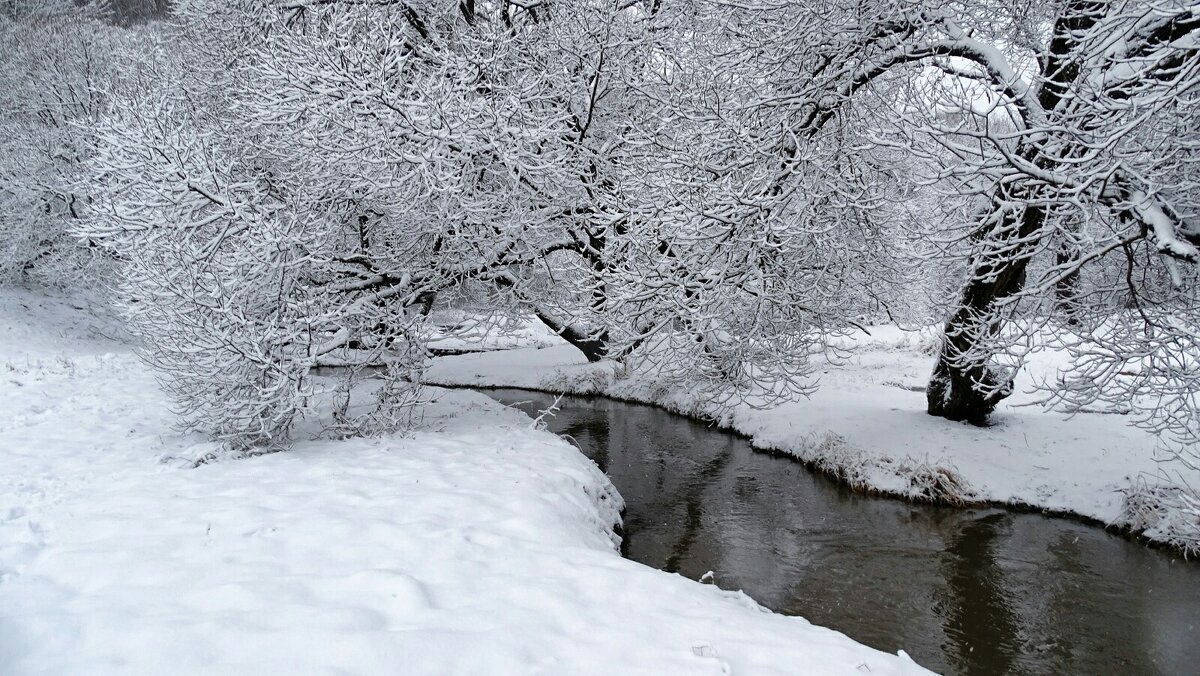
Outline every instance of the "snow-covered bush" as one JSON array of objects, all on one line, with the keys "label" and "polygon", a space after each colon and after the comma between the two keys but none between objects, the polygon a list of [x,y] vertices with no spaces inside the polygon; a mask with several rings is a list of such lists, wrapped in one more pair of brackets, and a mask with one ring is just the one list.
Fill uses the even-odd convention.
[{"label": "snow-covered bush", "polygon": [[197,84],[181,66],[181,56],[158,51],[159,60],[149,62],[142,76],[155,86],[116,98],[100,128],[90,169],[100,194],[81,231],[113,252],[120,262],[120,301],[148,362],[159,370],[165,387],[177,402],[186,427],[207,431],[241,449],[269,449],[283,446],[296,419],[319,394],[309,373],[325,356],[351,348],[379,352],[405,364],[423,359],[423,351],[411,349],[418,313],[409,311],[419,293],[412,277],[372,271],[363,244],[375,213],[354,195],[337,195],[300,168],[292,172],[260,147],[253,131],[228,123],[237,100],[225,94],[238,81],[214,73],[212,86]]},{"label": "snow-covered bush", "polygon": [[1122,527],[1179,550],[1187,556],[1200,556],[1200,495],[1195,490],[1185,487],[1152,486],[1141,481],[1125,491],[1121,515],[1113,524]]}]

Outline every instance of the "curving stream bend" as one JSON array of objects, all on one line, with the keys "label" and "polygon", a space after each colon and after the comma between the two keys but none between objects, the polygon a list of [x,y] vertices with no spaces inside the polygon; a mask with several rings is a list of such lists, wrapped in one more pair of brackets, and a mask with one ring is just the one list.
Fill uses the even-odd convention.
[{"label": "curving stream bend", "polygon": [[[627,503],[622,552],[627,558],[695,579],[712,570],[720,588],[741,589],[768,608],[838,630],[863,643],[891,653],[903,648],[920,664],[946,674],[1200,674],[1200,566],[1072,520],[997,509],[952,509],[856,495],[791,460],[753,450],[746,439],[653,407],[598,398],[562,397],[560,413],[546,421],[551,431],[568,436],[609,476]],[[534,415],[554,403],[555,395],[516,389],[493,389],[484,393]]]}]

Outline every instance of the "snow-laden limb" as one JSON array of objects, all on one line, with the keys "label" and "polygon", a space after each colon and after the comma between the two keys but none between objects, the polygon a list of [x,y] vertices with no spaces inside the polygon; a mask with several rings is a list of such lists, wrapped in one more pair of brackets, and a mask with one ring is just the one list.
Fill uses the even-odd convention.
[{"label": "snow-laden limb", "polygon": [[1123,312],[1083,318],[1076,331],[1064,332],[1059,339],[1071,358],[1071,367],[1058,375],[1056,384],[1048,388],[1047,401],[1075,410],[1098,407],[1125,410],[1130,422],[1155,434],[1174,455],[1194,466],[1200,466],[1200,355],[1198,324],[1188,316],[1195,311],[1194,305],[1177,309],[1174,303],[1164,303],[1151,297],[1138,300],[1136,308]]},{"label": "snow-laden limb", "polygon": [[798,664],[811,674],[927,674],[909,660],[866,648],[836,632],[766,611],[744,595],[646,567],[618,556],[613,528],[621,501],[602,472],[565,441],[531,427],[531,420],[478,394],[442,391],[411,436],[340,441],[305,440],[294,451],[196,465],[191,460],[216,449],[206,438],[174,432],[168,402],[145,367],[117,345],[87,340],[87,319],[63,303],[0,294],[0,362],[48,366],[7,372],[0,387],[0,579],[0,659],[5,673],[251,674],[263,672],[529,675],[794,674]]},{"label": "snow-laden limb", "polygon": [[[1157,202],[1143,192],[1138,191],[1130,195],[1128,199],[1135,214],[1146,226],[1151,234],[1159,252],[1165,255],[1193,264],[1200,263],[1200,251],[1196,246],[1177,235],[1178,221],[1170,217]],[[1182,287],[1182,279],[1176,274],[1172,274],[1172,280],[1176,287]]]}]

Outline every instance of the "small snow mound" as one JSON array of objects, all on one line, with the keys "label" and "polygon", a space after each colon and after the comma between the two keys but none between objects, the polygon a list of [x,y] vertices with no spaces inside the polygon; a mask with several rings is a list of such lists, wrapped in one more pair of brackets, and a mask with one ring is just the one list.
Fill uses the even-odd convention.
[{"label": "small snow mound", "polygon": [[614,362],[605,360],[600,362],[576,366],[565,369],[556,369],[546,374],[541,381],[539,388],[548,391],[561,392],[582,395],[593,395],[604,394],[614,382],[618,365]]},{"label": "small snow mound", "polygon": [[906,473],[909,478],[910,498],[917,501],[926,501],[939,504],[947,504],[959,506],[980,502],[979,497],[962,476],[955,469],[924,463],[903,463],[899,473]]},{"label": "small snow mound", "polygon": [[832,433],[813,437],[793,453],[817,469],[858,492],[899,496],[913,501],[960,506],[981,502],[978,494],[955,468],[906,456],[899,458],[874,455],[852,446],[842,436]]}]

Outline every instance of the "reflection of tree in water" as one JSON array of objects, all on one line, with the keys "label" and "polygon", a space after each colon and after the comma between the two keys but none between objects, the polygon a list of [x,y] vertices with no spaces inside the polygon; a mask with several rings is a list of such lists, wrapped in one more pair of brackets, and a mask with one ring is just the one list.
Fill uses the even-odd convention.
[{"label": "reflection of tree in water", "polygon": [[[620,479],[629,472],[629,462],[623,456],[624,448],[618,450],[615,459],[611,442],[614,434],[618,440],[628,440],[628,420],[603,403],[564,397],[559,404],[564,408],[548,426],[555,433],[570,438],[588,458],[594,461],[600,470],[621,486],[621,492],[626,501],[626,510],[623,515],[620,549],[621,556],[629,558],[631,542],[635,539],[635,535],[647,525],[643,513],[644,497],[633,494],[627,482]],[[660,466],[656,478],[660,487],[667,474],[665,467]]]},{"label": "reflection of tree in water", "polygon": [[943,567],[946,584],[945,596],[934,608],[943,617],[949,645],[945,646],[946,655],[954,660],[962,674],[1012,674],[1017,667],[1012,661],[1021,649],[1017,618],[1007,602],[1002,586],[1004,576],[995,556],[994,545],[1011,520],[1011,515],[998,512],[967,522],[947,543]]},{"label": "reflection of tree in water", "polygon": [[[1089,558],[1083,551],[1079,539],[1070,530],[1059,534],[1044,550],[1049,559],[1040,566],[1040,570],[1056,572],[1037,581],[1046,592],[1044,617],[1041,622],[1051,626],[1054,630],[1044,629],[1042,633],[1054,638],[1042,638],[1034,648],[1045,653],[1045,659],[1054,663],[1061,669],[1068,670],[1074,661],[1076,632],[1081,636],[1093,635],[1112,622],[1124,624],[1125,618],[1121,613],[1108,613],[1103,624],[1094,621],[1104,609],[1090,607],[1094,596],[1079,585],[1086,579],[1093,585],[1110,583],[1103,576],[1089,569],[1086,562]],[[1129,661],[1123,658],[1127,646],[1132,645],[1134,634],[1129,626],[1122,631],[1120,636],[1111,636],[1106,649],[1118,651],[1113,667],[1129,668]],[[1143,664],[1136,673],[1153,673],[1153,668]]]},{"label": "reflection of tree in water", "polygon": [[[564,397],[560,404],[563,410],[548,424],[555,433],[570,436],[593,461],[618,484],[630,508],[625,515],[622,554],[627,555],[640,532],[653,525],[657,543],[645,542],[661,554],[651,562],[669,572],[679,572],[682,566],[699,558],[692,550],[699,540],[711,488],[721,482],[733,457],[732,446],[735,438],[716,445],[708,427],[682,419],[663,420],[661,412],[649,410],[650,415],[640,417],[641,408],[613,407],[608,402]],[[545,408],[551,400],[538,399],[528,408]],[[696,456],[714,451],[716,455],[708,458]],[[613,439],[622,442],[618,448],[610,447]],[[636,440],[650,441],[650,435],[654,441],[641,446]]]},{"label": "reflection of tree in water", "polygon": [[690,553],[702,524],[702,518],[705,510],[704,496],[710,486],[719,483],[732,456],[731,444],[726,444],[717,456],[701,464],[695,478],[687,482],[681,498],[686,508],[682,533],[671,549],[671,554],[662,568],[668,572],[679,572],[681,561],[690,559]]},{"label": "reflection of tree in water", "polygon": [[569,437],[575,441],[596,464],[602,472],[608,473],[610,468],[609,437],[609,422],[592,417],[571,418],[571,421],[555,430],[558,434]]}]

